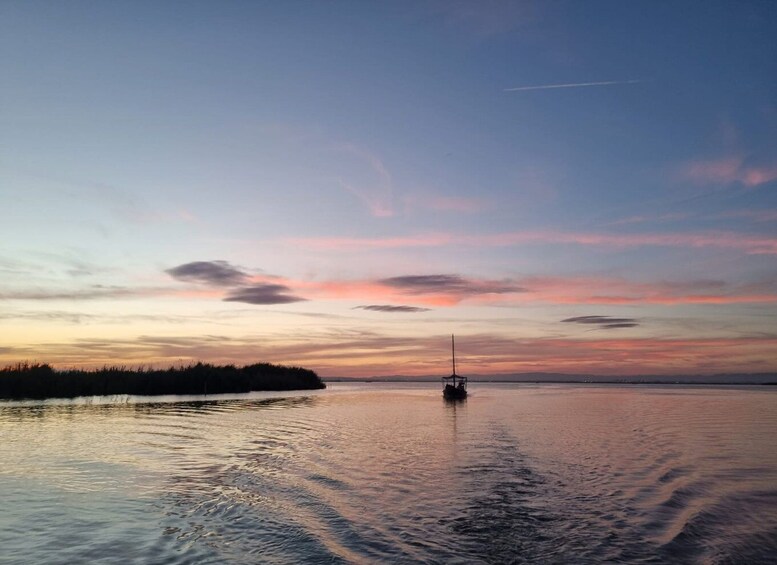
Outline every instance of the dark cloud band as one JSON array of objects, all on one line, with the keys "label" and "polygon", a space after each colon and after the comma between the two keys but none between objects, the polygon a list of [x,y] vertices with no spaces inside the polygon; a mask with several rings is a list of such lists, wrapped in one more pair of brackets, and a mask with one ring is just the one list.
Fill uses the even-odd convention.
[{"label": "dark cloud band", "polygon": [[581,316],[568,318],[560,321],[566,323],[572,323],[586,325],[593,325],[598,326],[598,329],[619,329],[637,327],[639,324],[636,319],[630,318],[622,318],[606,316],[590,315],[588,316]]},{"label": "dark cloud band", "polygon": [[430,311],[429,308],[418,307],[405,305],[363,305],[355,307],[355,309],[359,309],[378,312],[399,313],[413,313]]},{"label": "dark cloud band", "polygon": [[202,283],[217,286],[231,286],[238,285],[245,282],[248,275],[244,272],[225,261],[219,260],[215,261],[197,261],[183,264],[165,271],[174,278],[180,281]]},{"label": "dark cloud band", "polygon": [[278,284],[258,284],[239,288],[230,292],[223,300],[231,302],[240,302],[257,305],[265,305],[282,304],[299,302],[307,299],[289,294],[288,295],[289,287]]},{"label": "dark cloud band", "polygon": [[458,275],[448,274],[436,274],[434,275],[412,275],[392,277],[379,280],[378,282],[384,285],[402,290],[412,294],[447,293],[462,295],[495,294],[505,294],[525,291],[525,289],[509,281],[477,280],[467,279]]}]

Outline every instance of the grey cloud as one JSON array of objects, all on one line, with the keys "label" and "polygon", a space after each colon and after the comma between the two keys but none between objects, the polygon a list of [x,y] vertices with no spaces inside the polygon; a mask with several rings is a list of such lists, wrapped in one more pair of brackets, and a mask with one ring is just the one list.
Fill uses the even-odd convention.
[{"label": "grey cloud", "polygon": [[283,304],[304,301],[305,299],[289,293],[290,288],[284,285],[278,284],[259,283],[251,285],[244,284],[248,281],[248,274],[227,262],[222,260],[214,261],[199,261],[183,264],[165,271],[174,278],[182,281],[208,284],[214,286],[233,287],[222,300],[229,302],[240,302],[257,305],[264,305]]},{"label": "grey cloud", "polygon": [[405,305],[364,305],[355,307],[355,309],[360,309],[379,312],[404,313],[423,312],[430,311],[430,308],[417,307]]},{"label": "grey cloud", "polygon": [[423,294],[437,292],[446,292],[465,295],[486,294],[501,294],[526,291],[525,289],[509,281],[471,280],[458,275],[446,274],[437,274],[435,275],[411,275],[386,278],[378,281],[382,284],[407,291],[413,294]]},{"label": "grey cloud", "polygon": [[218,260],[214,261],[198,261],[187,263],[166,270],[164,271],[174,278],[181,281],[203,283],[216,286],[232,286],[242,284],[247,278],[247,274],[223,260]]},{"label": "grey cloud", "polygon": [[233,302],[241,302],[258,305],[266,305],[292,303],[307,300],[287,293],[290,290],[288,286],[277,284],[257,284],[255,285],[238,288],[230,292],[223,300]]},{"label": "grey cloud", "polygon": [[383,279],[381,282],[386,285],[400,288],[437,290],[441,288],[460,288],[464,286],[465,282],[463,278],[457,275],[448,275],[442,274],[440,275],[416,275],[400,276]]},{"label": "grey cloud", "polygon": [[568,318],[560,321],[567,323],[573,323],[587,325],[593,325],[598,326],[599,329],[616,329],[637,327],[639,324],[636,319],[630,318],[622,318],[606,316],[590,315],[588,316],[581,316]]}]

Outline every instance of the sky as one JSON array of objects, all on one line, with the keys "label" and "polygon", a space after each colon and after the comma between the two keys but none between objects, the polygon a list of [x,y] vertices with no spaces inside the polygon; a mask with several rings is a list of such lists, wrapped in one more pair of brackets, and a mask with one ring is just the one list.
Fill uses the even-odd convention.
[{"label": "sky", "polygon": [[777,372],[777,3],[769,1],[417,1],[413,2],[83,1],[2,1],[0,11],[0,365],[32,360],[62,367],[272,362],[308,367],[327,377],[448,374],[450,335],[456,333],[457,367],[462,374],[546,372],[605,375]]}]

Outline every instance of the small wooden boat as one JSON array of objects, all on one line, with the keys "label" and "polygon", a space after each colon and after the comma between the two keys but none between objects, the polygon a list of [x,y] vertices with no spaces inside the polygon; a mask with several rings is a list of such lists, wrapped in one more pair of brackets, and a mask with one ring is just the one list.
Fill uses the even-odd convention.
[{"label": "small wooden boat", "polygon": [[452,350],[452,359],[453,371],[451,375],[447,377],[442,377],[443,389],[443,395],[446,400],[456,400],[465,399],[467,396],[467,377],[463,377],[456,374],[455,353],[455,348],[454,335],[451,336]]}]

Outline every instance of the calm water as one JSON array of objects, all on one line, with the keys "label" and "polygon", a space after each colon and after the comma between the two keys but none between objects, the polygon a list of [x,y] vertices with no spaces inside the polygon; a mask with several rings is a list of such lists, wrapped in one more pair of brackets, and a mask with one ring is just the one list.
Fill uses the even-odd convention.
[{"label": "calm water", "polygon": [[292,563],[307,562],[368,563],[644,562],[765,563],[777,560],[777,389],[751,388],[473,384],[466,403],[445,404],[436,385],[333,385],[329,390],[306,394],[255,394],[229,399],[120,399],[66,402],[0,403],[0,563]]}]

